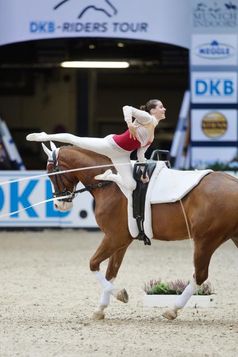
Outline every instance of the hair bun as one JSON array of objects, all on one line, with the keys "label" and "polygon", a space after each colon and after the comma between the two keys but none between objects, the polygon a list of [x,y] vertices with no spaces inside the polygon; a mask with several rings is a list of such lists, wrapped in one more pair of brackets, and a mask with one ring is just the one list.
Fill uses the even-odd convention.
[{"label": "hair bun", "polygon": [[140,108],[142,110],[146,111],[146,106],[145,105],[141,105]]}]

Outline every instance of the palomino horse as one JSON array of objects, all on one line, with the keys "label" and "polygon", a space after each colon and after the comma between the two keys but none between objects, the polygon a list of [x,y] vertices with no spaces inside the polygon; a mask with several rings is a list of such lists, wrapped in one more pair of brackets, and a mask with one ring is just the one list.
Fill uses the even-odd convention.
[{"label": "palomino horse", "polygon": [[[188,239],[190,234],[194,242],[194,273],[193,278],[182,294],[178,295],[175,305],[162,315],[170,320],[176,318],[178,310],[183,308],[196,289],[208,278],[208,269],[211,257],[214,252],[221,244],[231,238],[238,248],[238,180],[230,175],[219,172],[212,172],[204,177],[196,187],[182,199],[182,206],[180,202],[152,205],[152,216],[154,239],[170,241]],[[55,205],[58,209],[67,210],[72,207],[72,201],[75,195],[77,182],[81,182],[93,196],[96,202],[95,214],[98,225],[104,233],[104,238],[90,261],[90,270],[94,272],[102,287],[102,291],[99,308],[94,315],[96,319],[104,318],[104,309],[108,306],[111,295],[124,302],[128,302],[128,296],[125,289],[118,291],[113,285],[127,248],[133,240],[128,230],[127,211],[127,200],[115,183],[94,180],[95,175],[105,172],[105,167],[98,168],[98,165],[108,165],[112,164],[110,160],[104,156],[72,146],[65,146],[60,148],[52,147],[52,151],[42,145],[48,156],[47,172],[52,173],[65,170],[85,168],[87,170],[68,172],[50,176],[55,191],[54,196],[68,195],[67,199],[55,201]],[[100,263],[109,257],[109,261],[105,278],[100,271]]]}]

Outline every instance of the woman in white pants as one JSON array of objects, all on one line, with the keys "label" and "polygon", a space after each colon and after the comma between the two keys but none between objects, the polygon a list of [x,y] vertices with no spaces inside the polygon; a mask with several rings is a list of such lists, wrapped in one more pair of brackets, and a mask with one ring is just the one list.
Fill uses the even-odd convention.
[{"label": "woman in white pants", "polygon": [[137,150],[137,157],[139,162],[145,161],[145,153],[148,148],[154,139],[154,131],[160,120],[165,119],[165,109],[161,101],[157,99],[151,99],[143,106],[141,106],[139,110],[131,106],[124,106],[123,109],[124,118],[127,124],[128,128],[124,133],[118,135],[114,134],[109,135],[104,138],[79,137],[68,133],[53,134],[39,133],[34,133],[27,135],[26,139],[29,141],[40,141],[40,142],[53,140],[74,145],[106,156],[110,158],[118,172],[117,176],[110,171],[112,170],[107,170],[104,174],[95,176],[96,179],[116,181],[115,182],[119,185],[132,192],[136,188],[136,184],[132,174],[132,168],[130,160],[130,155],[132,151]]}]

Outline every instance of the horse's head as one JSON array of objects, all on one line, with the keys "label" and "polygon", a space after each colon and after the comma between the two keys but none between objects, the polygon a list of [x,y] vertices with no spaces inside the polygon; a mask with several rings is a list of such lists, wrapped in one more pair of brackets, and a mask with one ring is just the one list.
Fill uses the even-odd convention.
[{"label": "horse's head", "polygon": [[55,144],[51,142],[51,150],[49,149],[43,144],[42,145],[44,152],[48,155],[47,168],[47,172],[49,176],[52,186],[53,191],[53,195],[56,199],[54,202],[55,208],[61,211],[66,211],[71,209],[73,205],[72,202],[75,196],[76,190],[76,186],[78,182],[74,175],[70,173],[64,171],[69,169],[62,159],[59,158],[60,154],[60,148],[56,148]]}]

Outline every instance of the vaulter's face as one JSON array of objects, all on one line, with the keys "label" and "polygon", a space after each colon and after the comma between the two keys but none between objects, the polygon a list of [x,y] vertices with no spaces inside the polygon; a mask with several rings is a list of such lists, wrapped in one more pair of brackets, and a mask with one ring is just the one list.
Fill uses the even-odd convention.
[{"label": "vaulter's face", "polygon": [[155,116],[155,118],[159,121],[165,119],[165,115],[166,109],[163,105],[164,104],[160,101],[158,101],[158,103],[155,108],[154,107],[151,111],[151,114]]}]

